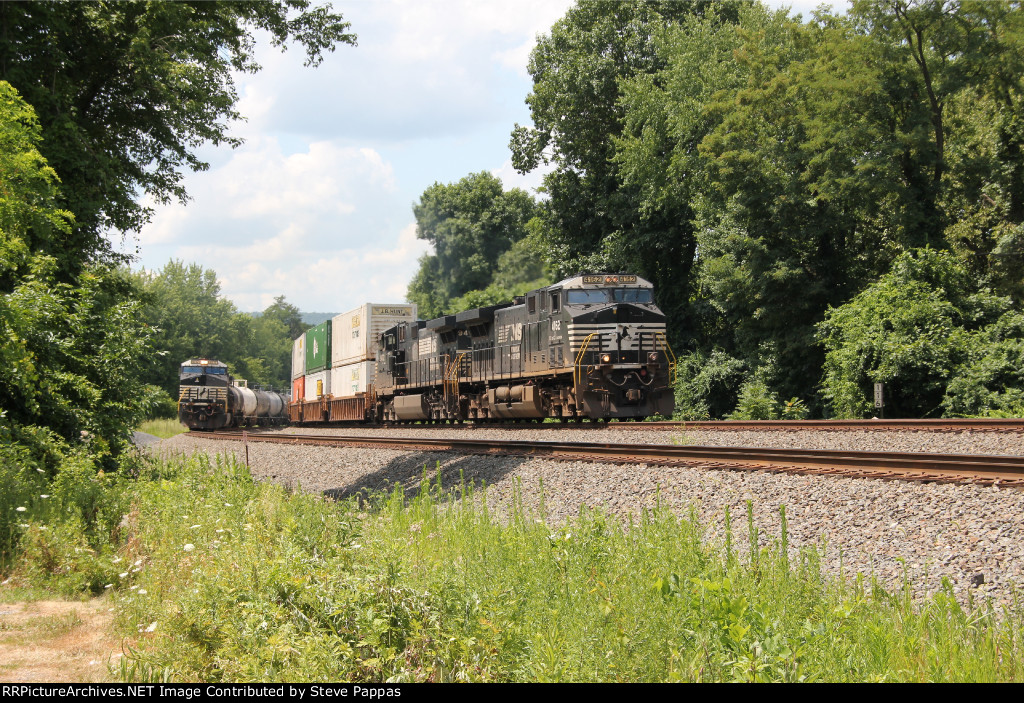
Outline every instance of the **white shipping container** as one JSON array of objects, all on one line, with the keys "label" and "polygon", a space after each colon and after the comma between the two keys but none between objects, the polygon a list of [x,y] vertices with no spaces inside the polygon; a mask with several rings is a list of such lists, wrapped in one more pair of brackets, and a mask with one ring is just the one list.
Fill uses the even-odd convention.
[{"label": "white shipping container", "polygon": [[304,400],[309,401],[315,401],[322,395],[326,396],[331,394],[331,381],[330,370],[323,371],[306,375],[305,380],[305,393]]},{"label": "white shipping container", "polygon": [[416,304],[387,304],[367,303],[352,311],[336,316],[332,321],[332,366],[341,366],[367,360],[375,359],[379,344],[379,337],[381,333],[399,323],[416,320],[417,308]]},{"label": "white shipping container", "polygon": [[292,381],[304,375],[305,369],[305,334],[293,341],[292,364]]},{"label": "white shipping container", "polygon": [[374,383],[376,361],[362,361],[355,363],[331,368],[331,387],[333,395],[337,398],[354,396],[359,393],[365,393],[368,385]]}]

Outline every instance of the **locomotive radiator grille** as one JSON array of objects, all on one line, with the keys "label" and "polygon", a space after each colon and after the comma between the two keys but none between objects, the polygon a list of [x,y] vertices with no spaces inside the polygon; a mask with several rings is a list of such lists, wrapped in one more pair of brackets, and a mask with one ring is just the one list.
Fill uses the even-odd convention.
[{"label": "locomotive radiator grille", "polygon": [[568,331],[570,349],[574,354],[579,352],[588,336],[594,335],[587,347],[587,353],[611,350],[630,352],[660,351],[663,347],[658,338],[665,335],[666,327],[664,323],[633,324],[603,323],[605,324],[568,324]]},{"label": "locomotive radiator grille", "polygon": [[194,386],[180,386],[180,391],[179,402],[208,402],[225,404],[227,401],[227,396],[228,392],[226,387]]}]

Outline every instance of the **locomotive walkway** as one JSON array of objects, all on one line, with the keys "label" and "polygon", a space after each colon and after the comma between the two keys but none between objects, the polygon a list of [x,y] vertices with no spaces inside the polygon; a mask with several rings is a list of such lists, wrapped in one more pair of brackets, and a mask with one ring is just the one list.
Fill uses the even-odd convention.
[{"label": "locomotive walkway", "polygon": [[[342,447],[384,448],[402,451],[455,452],[480,455],[507,455],[535,457],[563,461],[690,466],[735,470],[757,470],[774,472],[948,483],[968,483],[1018,488],[1024,487],[1024,457],[1009,455],[977,455],[725,447],[499,440],[449,438],[292,435],[231,432],[192,432],[190,436],[219,440],[287,443]],[[670,423],[677,429],[680,423]]]}]

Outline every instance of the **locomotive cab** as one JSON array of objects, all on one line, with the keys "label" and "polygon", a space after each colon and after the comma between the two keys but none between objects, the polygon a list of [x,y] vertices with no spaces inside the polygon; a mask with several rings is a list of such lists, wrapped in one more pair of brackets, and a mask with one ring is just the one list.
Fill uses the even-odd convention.
[{"label": "locomotive cab", "polygon": [[641,417],[654,414],[671,415],[673,407],[672,366],[666,336],[665,316],[653,301],[653,285],[634,274],[579,274],[550,288],[552,295],[557,289],[558,299],[551,295],[552,307],[559,305],[566,329],[566,343],[574,368],[574,383],[577,400],[591,417]]},{"label": "locomotive cab", "polygon": [[179,421],[191,428],[204,429],[218,429],[229,426],[231,422],[228,397],[231,383],[226,364],[217,360],[197,358],[182,363],[180,368],[178,412]]}]

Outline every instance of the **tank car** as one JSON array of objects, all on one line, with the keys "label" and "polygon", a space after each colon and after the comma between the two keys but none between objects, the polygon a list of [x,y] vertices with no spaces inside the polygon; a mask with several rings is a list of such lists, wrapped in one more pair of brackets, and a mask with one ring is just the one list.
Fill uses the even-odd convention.
[{"label": "tank car", "polygon": [[281,424],[287,421],[287,399],[277,393],[248,388],[246,381],[233,379],[228,373],[226,364],[214,359],[197,358],[181,363],[178,410],[179,421],[191,429],[213,430],[231,427]]},{"label": "tank car", "polygon": [[399,323],[382,334],[374,387],[376,420],[388,422],[535,419],[637,419],[654,415],[671,416],[674,404],[673,377],[675,363],[666,338],[665,316],[655,304],[652,284],[633,274],[590,273],[577,275],[529,293],[508,304],[478,308],[431,320]]}]

